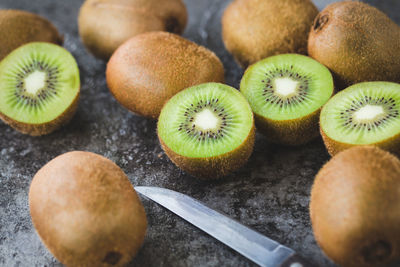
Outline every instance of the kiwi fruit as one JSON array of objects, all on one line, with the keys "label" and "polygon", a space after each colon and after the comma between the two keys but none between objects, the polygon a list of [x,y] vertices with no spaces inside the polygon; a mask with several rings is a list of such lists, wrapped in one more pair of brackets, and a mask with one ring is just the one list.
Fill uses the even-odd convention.
[{"label": "kiwi fruit", "polygon": [[343,151],[331,159],[318,173],[312,187],[310,207],[310,212],[313,231],[318,244],[327,255],[342,267],[381,267],[397,262],[397,267],[400,261],[400,160],[388,152],[372,146],[359,146]]},{"label": "kiwi fruit", "polygon": [[235,0],[225,9],[222,19],[222,34],[224,43],[228,51],[232,53],[238,63],[244,68],[260,60],[273,55],[288,53],[293,53],[306,54],[308,35],[314,19],[318,15],[318,10],[311,0]]},{"label": "kiwi fruit", "polygon": [[106,74],[108,87],[113,96],[126,108],[133,112],[149,118],[157,119],[163,106],[167,100],[180,91],[186,88],[199,84],[209,82],[224,82],[224,69],[222,64],[218,57],[211,51],[177,35],[165,32],[149,32],[134,37],[119,47],[108,62]]},{"label": "kiwi fruit", "polygon": [[53,24],[46,19],[38,15],[29,12],[18,10],[0,10],[0,61],[13,50],[24,44],[31,42],[48,42],[61,45],[63,43],[63,39]]},{"label": "kiwi fruit", "polygon": [[337,88],[342,89],[353,84],[366,81],[383,81],[400,82],[400,27],[386,15],[377,9],[365,3],[356,1],[345,1],[332,4],[328,6],[319,14],[315,20],[309,36],[308,49],[309,55],[329,68],[333,72]]},{"label": "kiwi fruit", "polygon": [[73,56],[65,49],[55,44],[40,42],[32,42],[18,48],[12,52],[0,62],[0,118],[12,127],[23,133],[35,136],[47,134],[52,132],[68,122],[73,116],[77,108],[80,91],[80,79],[78,66]]},{"label": "kiwi fruit", "polygon": [[32,181],[29,192],[29,200],[30,212],[33,224],[43,242],[53,255],[63,264],[69,266],[123,266],[131,260],[143,243],[147,226],[146,214],[138,196],[124,172],[113,162],[99,155],[89,152],[73,151],[59,156],[49,162],[38,171]]},{"label": "kiwi fruit", "polygon": [[272,142],[288,145],[300,145],[309,141],[319,135],[319,128],[318,123],[321,107],[327,102],[334,92],[334,88],[332,75],[326,67],[309,57],[297,54],[283,54],[264,59],[250,66],[246,71],[242,79],[240,86],[240,90],[249,102],[254,113],[257,127]]},{"label": "kiwi fruit", "polygon": [[255,134],[253,115],[250,106],[244,97],[235,89],[229,86],[217,83],[207,83],[187,88],[173,97],[164,105],[159,118],[157,131],[160,143],[168,156],[178,167],[190,174],[197,177],[206,179],[222,177],[236,170],[246,163],[253,150]]},{"label": "kiwi fruit", "polygon": [[80,36],[87,49],[97,57],[106,60],[108,60],[114,51],[123,43],[132,37],[142,33],[153,31],[165,31],[180,34],[183,32],[187,22],[187,10],[182,0],[86,0],[80,10],[78,21]]},{"label": "kiwi fruit", "polygon": [[357,145],[375,145],[396,154],[400,155],[400,84],[388,82],[365,82],[351,86],[335,95],[322,109],[320,117],[320,130],[328,151],[332,156],[341,151]]}]

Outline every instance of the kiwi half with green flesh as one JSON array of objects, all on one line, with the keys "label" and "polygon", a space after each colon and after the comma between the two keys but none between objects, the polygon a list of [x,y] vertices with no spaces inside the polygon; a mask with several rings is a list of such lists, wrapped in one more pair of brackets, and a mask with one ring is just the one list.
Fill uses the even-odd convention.
[{"label": "kiwi half with green flesh", "polygon": [[16,49],[0,62],[0,118],[18,131],[35,136],[47,134],[55,130],[70,120],[76,111],[80,90],[80,83],[79,70],[76,62],[72,55],[65,49],[57,45],[38,42],[40,43],[30,43]]},{"label": "kiwi half with green flesh", "polygon": [[385,82],[365,82],[351,86],[337,94],[323,107],[320,118],[320,130],[329,153],[333,155],[341,151],[356,145],[374,145],[400,155],[400,84]]},{"label": "kiwi half with green flesh", "polygon": [[247,162],[253,150],[255,133],[253,114],[249,105],[245,98],[235,89],[226,85],[215,83],[206,83],[186,89],[172,97],[163,108],[158,121],[158,137],[163,148],[170,159],[180,168],[196,177],[205,178],[215,178],[224,176],[237,169]]},{"label": "kiwi half with green flesh", "polygon": [[369,81],[383,81],[400,82],[400,27],[385,14],[379,10],[365,3],[357,1],[341,1],[327,6],[316,18],[309,36],[308,49],[309,55],[326,66],[333,72],[335,80],[335,84],[339,89],[343,89],[352,84]]},{"label": "kiwi half with green flesh", "polygon": [[387,152],[376,147],[358,146],[344,151],[333,157],[319,172],[312,187],[310,206],[310,214],[314,235],[319,245],[326,254],[337,263],[344,267],[368,267],[399,266],[400,257],[400,162],[398,158]]},{"label": "kiwi half with green flesh", "polygon": [[38,15],[29,12],[18,10],[0,10],[0,60],[1,60],[12,51],[20,46],[30,42],[48,42],[61,45],[63,43],[63,39],[55,27],[50,21]]},{"label": "kiwi half with green flesh", "polygon": [[108,63],[106,72],[107,84],[112,94],[118,102],[131,111],[143,116],[150,118],[157,119],[163,106],[167,100],[180,91],[186,88],[199,84],[210,82],[224,82],[224,68],[219,58],[211,51],[204,47],[200,46],[177,35],[165,32],[149,32],[133,37],[117,49]]},{"label": "kiwi half with green flesh", "polygon": [[318,124],[320,109],[327,102],[334,92],[333,78],[328,69],[316,61],[306,56],[295,54],[284,54],[267,58],[254,64],[247,69],[242,79],[240,86],[240,90],[249,102],[255,115],[257,128],[265,134],[270,141],[288,145],[302,145],[318,135]]},{"label": "kiwi half with green flesh", "polygon": [[152,31],[165,31],[180,34],[183,32],[187,22],[187,11],[185,5],[182,0],[86,0],[80,10],[78,21],[79,27],[79,33],[85,46],[97,57],[108,60],[114,51],[122,44],[129,39],[139,34]]},{"label": "kiwi half with green flesh", "polygon": [[270,56],[287,53],[293,53],[306,54],[308,35],[314,19],[318,15],[318,10],[311,0],[236,0],[231,2],[224,12],[222,19],[222,34],[224,43],[228,51],[230,51],[241,66],[245,68],[249,65]]}]

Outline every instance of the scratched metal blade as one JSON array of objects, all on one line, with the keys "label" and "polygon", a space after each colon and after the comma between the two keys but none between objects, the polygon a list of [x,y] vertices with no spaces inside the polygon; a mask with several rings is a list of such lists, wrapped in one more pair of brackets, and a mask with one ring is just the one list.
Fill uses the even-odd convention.
[{"label": "scratched metal blade", "polygon": [[186,220],[215,238],[230,247],[249,259],[261,266],[268,267],[275,267],[279,266],[288,258],[295,253],[293,250],[284,246],[233,220],[207,207],[198,201],[188,196],[171,190],[154,187],[145,187],[140,186],[135,187],[136,191],[149,198]]}]

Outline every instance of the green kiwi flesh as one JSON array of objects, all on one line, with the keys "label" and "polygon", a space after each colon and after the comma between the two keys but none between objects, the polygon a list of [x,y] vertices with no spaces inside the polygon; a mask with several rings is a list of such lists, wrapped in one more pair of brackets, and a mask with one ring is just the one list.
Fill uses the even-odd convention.
[{"label": "green kiwi flesh", "polygon": [[336,95],[323,107],[320,118],[320,128],[326,146],[330,154],[334,155],[340,151],[356,145],[376,145],[383,149],[387,150],[400,155],[400,84],[385,82],[365,82],[351,86]]},{"label": "green kiwi flesh", "polygon": [[339,265],[345,267],[366,267],[399,266],[400,258],[400,177],[400,162],[398,158],[391,154],[376,147],[368,146],[357,146],[341,152],[332,158],[318,173],[312,186],[310,206],[310,215],[315,238],[325,254]]},{"label": "green kiwi flesh", "polygon": [[53,131],[70,120],[75,112],[80,91],[80,83],[79,70],[76,62],[73,56],[66,50],[60,46],[48,43],[30,43],[20,47],[8,55],[0,64],[0,118],[22,133],[33,135],[40,135],[47,134]]},{"label": "green kiwi flesh", "polygon": [[400,27],[385,14],[379,10],[365,3],[357,1],[341,1],[327,6],[316,18],[309,36],[308,47],[308,51],[309,55],[326,66],[333,72],[335,79],[335,83],[338,89],[343,89],[350,85],[361,82],[370,81],[383,81],[400,82]]},{"label": "green kiwi flesh", "polygon": [[306,56],[295,54],[284,54],[267,58],[252,65],[247,69],[242,79],[240,86],[240,90],[249,102],[255,115],[257,128],[263,132],[270,141],[288,145],[298,145],[306,143],[318,135],[318,122],[320,109],[327,102],[334,92],[333,78],[328,69],[316,61]]},{"label": "green kiwi flesh", "polygon": [[246,99],[235,89],[226,85],[215,83],[206,83],[186,89],[177,94],[168,101],[161,112],[158,123],[158,137],[163,148],[171,160],[180,168],[196,177],[205,178],[215,178],[226,175],[242,166],[252,153],[254,142],[254,123],[252,111]]},{"label": "green kiwi flesh", "polygon": [[0,60],[1,60],[12,51],[20,46],[30,42],[48,42],[61,45],[63,43],[63,39],[53,24],[46,19],[38,15],[28,12],[20,10],[0,10]]}]

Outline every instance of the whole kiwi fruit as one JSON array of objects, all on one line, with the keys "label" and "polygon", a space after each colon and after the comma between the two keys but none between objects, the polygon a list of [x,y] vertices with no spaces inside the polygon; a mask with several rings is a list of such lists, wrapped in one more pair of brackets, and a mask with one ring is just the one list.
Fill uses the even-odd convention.
[{"label": "whole kiwi fruit", "polygon": [[388,152],[372,146],[354,147],[339,153],[334,157],[318,172],[311,191],[310,213],[314,235],[320,247],[330,258],[340,265],[346,267],[379,267],[397,263],[399,267],[400,252],[400,160]]},{"label": "whole kiwi fruit", "polygon": [[148,32],[132,38],[119,47],[110,59],[107,65],[106,75],[108,87],[115,98],[125,107],[131,111],[149,118],[157,119],[164,104],[167,100],[180,91],[191,86],[208,82],[224,82],[224,69],[222,64],[218,57],[211,51],[177,35],[165,32]]},{"label": "whole kiwi fruit", "polygon": [[33,224],[43,242],[54,256],[63,264],[69,266],[123,266],[131,260],[141,246],[146,232],[147,222],[144,209],[136,193],[124,172],[113,162],[99,155],[88,152],[75,151],[66,153],[55,158],[40,169],[34,177],[30,187],[29,196],[30,211]]},{"label": "whole kiwi fruit", "polygon": [[118,47],[124,42],[132,37],[144,32],[155,31],[165,31],[180,34],[183,32],[187,22],[187,10],[182,0],[86,0],[82,6],[78,18],[79,32],[83,42],[90,52],[92,52],[96,57],[107,60]]},{"label": "whole kiwi fruit", "polygon": [[365,81],[387,81],[400,82],[400,27],[381,11],[365,3],[354,1],[346,1],[332,4],[328,6],[317,16],[315,20],[309,36],[308,49],[309,55],[326,66],[333,72],[338,89],[342,89],[352,84]]},{"label": "whole kiwi fruit", "polygon": [[24,44],[31,42],[48,42],[60,45],[63,43],[63,39],[53,24],[46,19],[38,15],[29,12],[18,10],[0,10],[0,61],[13,50]]},{"label": "whole kiwi fruit", "polygon": [[228,51],[232,53],[238,63],[244,68],[262,59],[273,55],[287,53],[293,53],[306,54],[308,35],[314,19],[318,15],[318,10],[311,0],[235,0],[225,9],[222,19],[222,30],[223,40]]}]

